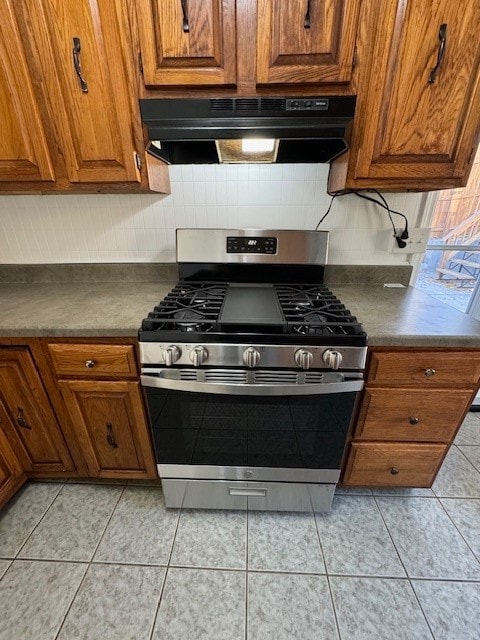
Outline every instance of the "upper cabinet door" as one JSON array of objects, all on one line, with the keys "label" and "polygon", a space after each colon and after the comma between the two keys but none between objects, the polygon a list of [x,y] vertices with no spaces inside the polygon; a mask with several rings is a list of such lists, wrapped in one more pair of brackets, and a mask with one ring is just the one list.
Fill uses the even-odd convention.
[{"label": "upper cabinet door", "polygon": [[349,83],[352,76],[357,25],[359,12],[360,0],[266,0],[258,0],[257,57],[257,84],[304,84]]},{"label": "upper cabinet door", "polygon": [[[360,186],[363,179],[369,180],[367,186],[391,186],[420,189],[458,187],[465,184],[478,139],[480,104],[480,2],[473,0],[454,2],[450,0],[390,0],[384,4],[384,13],[376,20],[378,36],[370,54],[370,72],[359,84],[359,99],[353,137],[352,177],[358,181],[355,186]],[[369,34],[365,31],[361,37],[368,44]]]},{"label": "upper cabinet door", "polygon": [[136,163],[134,126],[140,127],[139,113],[134,111],[136,89],[130,68],[127,37],[128,25],[125,6],[120,0],[21,0],[17,3],[19,16],[23,17],[26,30],[29,34],[32,54],[43,80],[51,113],[63,151],[68,177],[71,182],[118,182],[139,181],[139,175]]},{"label": "upper cabinet door", "polygon": [[18,181],[54,181],[54,175],[45,133],[41,122],[40,115],[19,34],[17,23],[12,10],[12,0],[3,0],[0,4],[0,121],[1,125],[0,138],[0,182]]},{"label": "upper cabinet door", "polygon": [[152,87],[171,86],[211,86],[234,85],[236,81],[235,0],[137,0],[137,8],[140,32],[144,77],[146,86]]}]

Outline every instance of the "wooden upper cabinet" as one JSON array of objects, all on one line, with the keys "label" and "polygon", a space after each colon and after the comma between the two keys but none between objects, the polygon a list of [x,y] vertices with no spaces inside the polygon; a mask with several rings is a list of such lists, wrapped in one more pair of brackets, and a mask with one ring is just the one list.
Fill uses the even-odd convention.
[{"label": "wooden upper cabinet", "polygon": [[22,17],[32,57],[32,64],[36,64],[43,81],[52,119],[56,127],[70,182],[138,182],[140,177],[136,162],[135,127],[140,128],[140,119],[136,102],[137,93],[129,58],[133,59],[132,48],[127,37],[129,29],[125,5],[119,0],[41,0],[19,0],[16,4],[18,15]]},{"label": "wooden upper cabinet", "polygon": [[211,86],[234,85],[236,81],[235,0],[137,0],[137,7],[145,84],[150,87],[179,86]]},{"label": "wooden upper cabinet", "polygon": [[0,4],[0,121],[1,125],[0,140],[0,182],[23,181],[49,182],[54,180],[54,174],[46,137],[41,120],[39,108],[33,89],[32,82],[20,38],[17,22],[12,10],[12,0],[4,0]]},{"label": "wooden upper cabinet", "polygon": [[352,76],[356,35],[360,4],[360,0],[270,0],[258,0],[257,37],[257,84],[306,84],[349,83]]},{"label": "wooden upper cabinet", "polygon": [[[353,130],[350,157],[338,161],[330,186],[331,191],[346,187],[383,187],[428,189],[457,187],[465,185],[477,145],[480,121],[480,3],[476,0],[457,2],[442,0],[427,2],[423,0],[388,0],[381,3],[365,3],[365,13],[361,22],[359,45],[359,58],[363,66],[359,80],[357,108]],[[341,169],[347,170],[346,179],[341,178]]]},{"label": "wooden upper cabinet", "polygon": [[73,470],[74,466],[40,378],[27,348],[0,348],[0,404],[4,403],[0,411],[0,418],[4,432],[10,440],[11,445],[26,471],[31,475],[48,475]]}]

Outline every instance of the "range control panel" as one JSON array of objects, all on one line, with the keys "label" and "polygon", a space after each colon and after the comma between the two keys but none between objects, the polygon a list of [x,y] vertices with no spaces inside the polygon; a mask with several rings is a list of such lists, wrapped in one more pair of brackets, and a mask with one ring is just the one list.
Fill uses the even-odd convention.
[{"label": "range control panel", "polygon": [[237,253],[260,254],[277,254],[277,238],[273,237],[263,237],[227,236],[227,253]]}]

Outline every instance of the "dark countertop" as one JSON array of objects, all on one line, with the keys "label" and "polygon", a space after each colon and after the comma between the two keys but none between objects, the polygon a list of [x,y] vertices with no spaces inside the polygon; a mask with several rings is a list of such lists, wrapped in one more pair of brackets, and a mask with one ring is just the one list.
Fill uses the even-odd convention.
[{"label": "dark countertop", "polygon": [[[174,285],[174,281],[147,282],[41,283],[0,283],[0,337],[120,337],[135,337],[142,320]],[[480,323],[456,310],[413,288],[389,289],[379,285],[331,285],[330,288],[363,324],[369,338],[369,344],[378,346],[459,347],[480,348]]]}]

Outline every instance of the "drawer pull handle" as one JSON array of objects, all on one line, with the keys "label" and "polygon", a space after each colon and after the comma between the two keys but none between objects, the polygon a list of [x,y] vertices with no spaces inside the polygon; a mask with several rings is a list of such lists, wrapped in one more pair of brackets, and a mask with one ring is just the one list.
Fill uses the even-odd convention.
[{"label": "drawer pull handle", "polygon": [[187,5],[188,0],[181,0],[181,5],[183,17],[182,24],[182,28],[184,33],[188,33],[190,30],[189,26],[188,7],[188,3]]},{"label": "drawer pull handle", "polygon": [[412,425],[417,425],[419,422],[419,418],[417,417],[411,416],[409,419],[409,423]]},{"label": "drawer pull handle", "polygon": [[391,467],[390,472],[393,475],[397,475],[399,472],[399,470],[395,467]]},{"label": "drawer pull handle", "polygon": [[306,29],[310,29],[311,27],[311,0],[307,0],[307,4],[306,13],[304,19],[304,28]]},{"label": "drawer pull handle", "polygon": [[107,430],[107,441],[111,448],[118,448],[118,444],[113,433],[113,426],[110,422],[106,424]]},{"label": "drawer pull handle", "polygon": [[93,360],[87,360],[85,363],[86,368],[93,368],[95,366],[96,362]]},{"label": "drawer pull handle", "polygon": [[229,488],[229,495],[234,496],[238,496],[261,497],[266,497],[267,493],[267,489],[256,489],[252,488],[252,489],[247,488],[243,489],[237,488]]},{"label": "drawer pull handle", "polygon": [[80,84],[81,89],[83,93],[88,93],[88,86],[82,74],[80,59],[81,45],[80,38],[76,37],[73,37],[73,51],[72,49],[73,56],[73,60],[75,72],[78,77]]},{"label": "drawer pull handle", "polygon": [[436,371],[435,369],[431,368],[427,368],[425,371],[425,376],[427,377],[431,377],[435,375]]},{"label": "drawer pull handle", "polygon": [[19,407],[17,407],[17,413],[16,420],[18,425],[22,428],[31,430],[33,428],[29,424],[24,417],[24,412],[23,408]]},{"label": "drawer pull handle", "polygon": [[447,23],[440,24],[439,33],[439,45],[438,49],[436,65],[430,71],[428,82],[432,85],[435,81],[441,66],[445,53],[447,34]]}]

